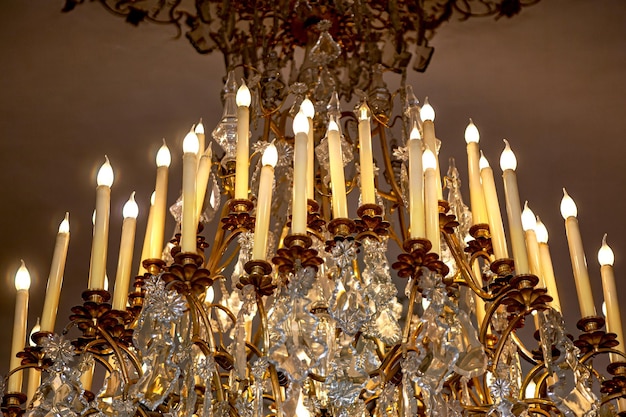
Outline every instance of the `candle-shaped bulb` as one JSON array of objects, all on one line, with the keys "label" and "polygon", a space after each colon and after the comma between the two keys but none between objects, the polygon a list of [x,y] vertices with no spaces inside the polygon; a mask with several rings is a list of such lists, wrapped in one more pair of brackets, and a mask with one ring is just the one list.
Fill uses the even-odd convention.
[{"label": "candle-shaped bulb", "polygon": [[196,126],[195,129],[195,133],[198,134],[205,134],[204,126],[202,122],[202,120],[201,118],[199,122]]},{"label": "candle-shaped bulb", "polygon": [[129,199],[125,204],[123,208],[123,217],[126,218],[137,218],[139,209],[137,204],[135,200],[135,192],[133,191]]},{"label": "candle-shaped bulb", "polygon": [[566,219],[570,217],[577,217],[577,207],[573,199],[569,195],[564,187],[563,189],[564,195],[561,202],[560,206],[560,210],[563,218]]},{"label": "candle-shaped bulb", "polygon": [[478,130],[476,126],[473,122],[471,118],[469,119],[469,123],[467,126],[465,130],[465,140],[467,144],[474,142],[474,143],[478,143],[480,138],[480,135]]},{"label": "candle-shaped bulb", "polygon": [[479,169],[481,170],[483,169],[490,168],[490,165],[488,161],[484,155],[482,151],[481,150],[481,155],[479,161]]},{"label": "candle-shaped bulb", "polygon": [[23,260],[21,260],[21,265],[18,270],[15,276],[15,287],[17,291],[24,290],[29,290],[31,282],[31,278],[28,269],[27,269]]},{"label": "candle-shaped bulb", "polygon": [[199,147],[199,142],[198,138],[196,134],[193,129],[188,132],[183,141],[183,153],[190,153],[197,154]]},{"label": "candle-shaped bulb", "polygon": [[537,221],[535,215],[528,205],[528,201],[525,201],[524,208],[521,215],[522,225],[524,231],[535,230],[537,226]]},{"label": "candle-shaped bulb", "polygon": [[548,243],[548,239],[549,237],[547,229],[545,225],[537,215],[537,218],[535,230],[537,238],[538,243]]},{"label": "candle-shaped bulb", "polygon": [[422,158],[422,163],[424,172],[428,169],[435,169],[437,164],[435,156],[428,146],[427,146],[423,153]]},{"label": "candle-shaped bulb", "polygon": [[32,340],[33,335],[41,331],[40,319],[38,316],[36,323],[30,331],[28,341],[30,346],[32,347],[36,346],[36,343]]},{"label": "candle-shaped bulb", "polygon": [[420,113],[420,117],[423,121],[430,120],[430,121],[434,121],[435,117],[435,113],[434,109],[430,104],[428,100],[428,97],[426,97],[424,103],[424,104],[421,108]]},{"label": "candle-shaped bulb", "polygon": [[313,104],[309,98],[305,98],[302,102],[300,106],[300,111],[304,113],[304,115],[308,118],[313,119],[315,115],[315,110]]},{"label": "candle-shaped bulb", "polygon": [[614,262],[614,254],[612,250],[606,242],[607,234],[604,234],[602,241],[602,245],[598,253],[598,261],[601,266],[610,265],[608,266],[613,266]]},{"label": "candle-shaped bulb", "polygon": [[371,113],[370,109],[365,101],[363,101],[358,107],[357,111],[357,115],[359,120],[366,120],[370,119],[371,115]]},{"label": "candle-shaped bulb", "polygon": [[308,119],[304,112],[301,109],[294,118],[293,123],[293,130],[295,134],[301,133],[308,134],[309,130],[309,124]]},{"label": "candle-shaped bulb", "polygon": [[157,167],[169,167],[171,162],[171,155],[169,149],[166,144],[164,138],[163,140],[163,144],[159,149],[156,156],[156,161]]},{"label": "candle-shaped bulb", "polygon": [[212,286],[209,286],[206,290],[204,302],[208,304],[212,304],[214,300],[214,290]]},{"label": "candle-shaped bulb", "polygon": [[421,139],[421,137],[417,124],[416,125],[415,123],[410,132],[409,139],[412,140],[417,139]]},{"label": "candle-shaped bulb", "polygon": [[331,119],[328,124],[328,131],[339,131],[339,127],[335,120],[331,118]]},{"label": "candle-shaped bulb", "polygon": [[58,233],[69,233],[70,229],[69,220],[69,212],[66,212],[65,215],[64,219],[62,221],[59,226]]},{"label": "candle-shaped bulb", "polygon": [[505,148],[501,154],[500,163],[501,168],[503,171],[507,170],[511,170],[515,171],[517,165],[517,161],[515,156],[513,152],[510,147],[509,142],[504,138]]},{"label": "candle-shaped bulb", "polygon": [[272,142],[265,150],[263,154],[262,159],[261,161],[263,166],[268,165],[272,166],[273,168],[277,164],[278,158],[278,154],[277,150],[275,146]]},{"label": "candle-shaped bulb", "polygon": [[242,84],[239,88],[236,95],[236,102],[237,106],[249,107],[251,102],[251,96],[250,91],[246,84],[244,80],[242,80]]},{"label": "candle-shaped bulb", "polygon": [[114,180],[114,176],[112,168],[110,164],[107,156],[105,156],[105,161],[99,170],[97,176],[97,186],[104,186],[111,187]]}]

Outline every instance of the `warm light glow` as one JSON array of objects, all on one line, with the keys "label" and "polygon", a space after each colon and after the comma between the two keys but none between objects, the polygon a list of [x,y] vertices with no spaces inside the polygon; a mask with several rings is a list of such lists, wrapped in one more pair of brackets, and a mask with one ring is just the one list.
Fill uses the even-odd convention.
[{"label": "warm light glow", "polygon": [[484,155],[482,151],[481,150],[481,155],[479,161],[479,166],[480,170],[488,168],[490,168],[490,165],[488,161]]},{"label": "warm light glow", "polygon": [[58,229],[58,233],[69,233],[70,229],[69,220],[69,212],[66,212],[64,218],[60,224]]},{"label": "warm light glow", "polygon": [[418,128],[417,125],[414,125],[410,132],[409,139],[412,140],[417,139],[421,139],[421,136]]},{"label": "warm light glow", "polygon": [[602,241],[602,245],[598,253],[598,261],[601,266],[610,265],[608,266],[613,266],[614,262],[614,253],[610,247],[606,242],[607,234],[604,234]]},{"label": "warm light glow", "polygon": [[275,146],[272,142],[265,150],[262,157],[262,165],[264,166],[269,165],[273,167],[277,164],[278,158],[278,154],[277,150]]},{"label": "warm light glow", "polygon": [[469,123],[467,126],[465,130],[465,140],[467,144],[474,142],[474,143],[478,143],[480,138],[480,135],[478,130],[476,126],[473,122],[471,118],[469,119]]},{"label": "warm light glow", "polygon": [[104,290],[107,291],[108,291],[109,287],[109,278],[107,274],[105,273],[104,285],[102,286],[104,286]]},{"label": "warm light glow", "polygon": [[198,134],[205,134],[205,132],[204,127],[202,123],[202,119],[201,118],[199,122],[196,126],[195,129],[195,133]]},{"label": "warm light glow", "polygon": [[33,341],[32,336],[37,333],[41,331],[40,320],[40,318],[37,318],[36,324],[34,325],[29,334],[29,336],[28,341],[30,346],[32,347],[36,346],[36,343]]},{"label": "warm light glow", "polygon": [[568,194],[564,187],[563,189],[564,195],[561,202],[560,206],[560,210],[563,218],[566,219],[570,217],[577,217],[577,207],[574,201]]},{"label": "warm light glow", "polygon": [[365,101],[358,108],[358,116],[359,120],[366,120],[370,119],[371,115],[371,111]]},{"label": "warm light glow", "polygon": [[601,306],[603,316],[606,318],[607,314],[607,310],[606,303],[604,300],[602,303],[602,308]]},{"label": "warm light glow", "polygon": [[205,299],[204,302],[208,304],[212,304],[214,300],[214,290],[212,286],[209,286],[206,291],[205,295]]},{"label": "warm light glow", "polygon": [[435,156],[428,146],[427,146],[423,153],[422,158],[423,170],[425,171],[428,169],[435,169],[437,164]]},{"label": "warm light glow", "polygon": [[171,162],[171,154],[166,144],[165,139],[163,139],[163,144],[159,149],[156,156],[156,163],[158,167],[169,167]]},{"label": "warm light glow", "polygon": [[309,98],[305,98],[302,102],[300,106],[300,111],[304,113],[307,118],[313,119],[315,115],[315,110],[313,104]]},{"label": "warm light glow", "polygon": [[537,221],[535,215],[528,205],[527,200],[524,205],[524,208],[521,215],[522,225],[524,231],[534,230],[537,226]]},{"label": "warm light glow", "polygon": [[339,127],[335,120],[331,119],[328,124],[328,131],[339,131]]},{"label": "warm light glow", "polygon": [[298,398],[297,406],[295,412],[295,416],[300,417],[310,417],[310,413],[308,409],[304,406],[304,404],[303,400],[304,394],[301,392]]},{"label": "warm light glow", "polygon": [[294,118],[293,123],[293,128],[294,134],[302,133],[307,134],[309,133],[309,122],[307,117],[301,109]]},{"label": "warm light glow", "polygon": [[137,218],[139,209],[137,204],[135,200],[135,192],[133,191],[129,199],[125,204],[123,208],[123,217],[126,218]]},{"label": "warm light glow", "polygon": [[23,260],[21,260],[21,265],[18,270],[15,276],[15,287],[17,291],[24,290],[29,290],[31,282],[31,278],[28,269],[27,269]]},{"label": "warm light glow", "polygon": [[110,164],[107,156],[105,154],[105,163],[101,167],[98,172],[97,177],[97,186],[104,186],[111,187],[114,180],[114,176],[112,168]]},{"label": "warm light glow", "polygon": [[536,384],[535,382],[531,380],[526,387],[525,394],[525,398],[535,398]]},{"label": "warm light glow", "polygon": [[503,171],[508,170],[515,170],[517,166],[517,161],[515,156],[513,152],[510,147],[509,142],[504,138],[505,148],[501,154],[500,161],[500,166]]},{"label": "warm light glow", "polygon": [[199,140],[196,134],[193,129],[188,132],[183,141],[183,153],[192,153],[197,154],[199,149]]},{"label": "warm light glow", "polygon": [[426,97],[425,100],[424,104],[421,108],[420,113],[420,117],[423,121],[430,120],[430,121],[434,121],[435,117],[435,112],[433,107],[429,104],[428,97]]},{"label": "warm light glow", "polygon": [[251,96],[250,91],[245,83],[246,82],[242,80],[242,84],[239,88],[236,95],[236,102],[237,106],[240,106],[249,107],[251,102]]},{"label": "warm light glow", "polygon": [[152,195],[151,193],[150,201],[150,205],[153,206],[155,202],[156,195],[156,191],[153,191]]},{"label": "warm light glow", "polygon": [[94,208],[94,211],[92,213],[92,219],[91,217],[92,222],[92,226],[95,226],[96,215],[96,211]]},{"label": "warm light glow", "polygon": [[537,220],[535,229],[538,243],[546,243],[547,245],[549,237],[547,229],[545,225],[537,215]]}]

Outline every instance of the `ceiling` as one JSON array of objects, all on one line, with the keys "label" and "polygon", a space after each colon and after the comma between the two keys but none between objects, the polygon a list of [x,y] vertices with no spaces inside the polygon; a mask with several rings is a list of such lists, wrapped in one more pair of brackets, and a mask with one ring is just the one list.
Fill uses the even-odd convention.
[{"label": "ceiling", "polygon": [[[10,338],[15,292],[12,282],[21,258],[25,260],[33,278],[29,328],[40,314],[56,231],[65,211],[70,211],[71,239],[57,331],[61,330],[71,307],[81,302],[77,295],[86,288],[91,238],[91,216],[95,200],[95,174],[107,154],[117,175],[113,186],[109,271],[115,270],[122,206],[134,189],[140,206],[146,209],[154,181],[154,156],[164,136],[174,153],[170,182],[177,185],[181,178],[180,148],[184,134],[202,116],[208,129],[213,129],[221,113],[219,98],[223,70],[220,58],[197,55],[185,39],[176,39],[174,28],[144,25],[136,29],[104,11],[96,2],[88,2],[67,15],[60,12],[63,2],[4,0],[0,4],[0,50],[3,64],[0,79],[0,191],[2,195],[0,233],[6,239],[0,254],[0,283],[6,289],[0,292],[0,327],[5,338]],[[465,175],[465,156],[463,132],[470,116],[481,130],[481,146],[495,168],[506,137],[517,154],[520,195],[547,224],[559,287],[571,333],[579,315],[559,205],[564,185],[576,201],[597,306],[603,302],[596,254],[605,231],[616,255],[619,297],[626,303],[626,283],[619,279],[626,270],[626,209],[624,156],[626,149],[626,1],[545,0],[512,19],[479,19],[445,24],[432,42],[436,50],[426,74],[411,74],[410,81],[419,97],[428,95],[437,112],[437,136],[443,141],[441,161],[453,155]],[[8,368],[8,342],[0,345],[0,372]],[[143,239],[145,217],[138,224],[138,240]],[[174,203],[179,188],[171,185],[169,201]]]}]

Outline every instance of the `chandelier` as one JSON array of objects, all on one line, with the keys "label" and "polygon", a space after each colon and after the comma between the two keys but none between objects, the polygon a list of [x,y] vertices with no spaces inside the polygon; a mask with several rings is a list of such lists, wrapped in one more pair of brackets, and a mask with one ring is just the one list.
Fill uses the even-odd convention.
[{"label": "chandelier", "polygon": [[[505,211],[499,206],[493,170],[480,151],[478,129],[471,120],[465,131],[470,207],[462,199],[460,178],[453,161],[445,172],[438,157],[441,144],[435,133],[435,111],[426,98],[421,104],[405,81],[407,65],[423,71],[433,53],[427,42],[436,28],[452,16],[511,16],[533,1],[434,1],[414,2],[320,1],[232,2],[200,1],[187,11],[185,2],[101,1],[106,7],[135,24],[145,20],[190,27],[187,37],[199,52],[222,51],[229,70],[223,90],[223,116],[209,136],[200,121],[183,140],[182,197],[168,209],[178,224],[174,237],[166,242],[167,190],[171,153],[165,141],[156,156],[156,182],[143,242],[139,272],[130,283],[138,208],[132,194],[125,208],[114,289],[108,292],[106,277],[110,200],[115,161],[106,159],[98,173],[88,288],[60,334],[54,333],[69,239],[69,215],[60,223],[40,325],[26,341],[29,274],[23,263],[16,275],[16,308],[10,371],[2,391],[4,416],[61,417],[93,416],[146,417],[239,417],[578,416],[626,415],[626,353],[613,272],[613,254],[604,237],[599,255],[607,319],[596,313],[573,199],[565,191],[561,205],[580,309],[577,337],[566,334],[557,286],[552,267],[546,227],[518,197],[515,155],[507,141],[500,161],[505,193]],[[397,88],[389,88],[387,75],[398,75]],[[508,234],[504,231],[502,214],[507,216]],[[78,3],[67,0],[66,11]]]}]

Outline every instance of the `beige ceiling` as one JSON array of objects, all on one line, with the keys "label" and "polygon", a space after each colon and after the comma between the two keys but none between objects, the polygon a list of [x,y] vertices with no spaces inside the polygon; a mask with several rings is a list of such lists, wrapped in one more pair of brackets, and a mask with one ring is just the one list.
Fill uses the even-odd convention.
[{"label": "beige ceiling", "polygon": [[[67,15],[60,12],[63,2],[4,0],[0,4],[0,155],[1,177],[0,234],[5,242],[0,253],[0,284],[6,287],[0,294],[0,327],[5,338],[10,338],[14,304],[13,276],[22,257],[27,262],[33,277],[31,296],[31,325],[40,313],[56,231],[65,211],[71,211],[71,243],[57,331],[61,330],[71,307],[79,302],[77,294],[86,287],[90,248],[91,218],[95,196],[95,172],[108,154],[117,176],[113,188],[109,270],[115,269],[122,206],[132,190],[136,190],[140,206],[145,208],[154,182],[153,158],[164,136],[173,150],[179,149],[184,134],[201,116],[211,130],[222,112],[218,100],[223,69],[219,57],[199,56],[184,39],[175,39],[173,28],[144,25],[136,29],[104,11],[96,2],[88,2]],[[442,161],[453,155],[464,174],[465,164],[463,133],[468,117],[472,117],[481,130],[481,144],[496,171],[503,138],[507,138],[517,155],[520,194],[548,226],[557,276],[571,333],[579,316],[559,206],[563,185],[576,200],[597,308],[603,299],[596,256],[603,233],[609,232],[609,241],[616,253],[616,272],[621,299],[626,303],[626,283],[620,279],[626,272],[626,189],[625,146],[626,120],[626,1],[545,0],[511,20],[477,19],[443,25],[433,42],[436,52],[426,74],[411,74],[411,81],[419,97],[428,95],[437,112],[437,134],[443,140]],[[173,158],[171,184],[178,184],[181,168],[179,151]],[[0,371],[5,372],[9,362],[6,342],[0,346]],[[178,188],[171,186],[170,203],[175,200]],[[145,225],[140,220],[138,234],[142,238]]]}]

